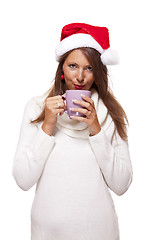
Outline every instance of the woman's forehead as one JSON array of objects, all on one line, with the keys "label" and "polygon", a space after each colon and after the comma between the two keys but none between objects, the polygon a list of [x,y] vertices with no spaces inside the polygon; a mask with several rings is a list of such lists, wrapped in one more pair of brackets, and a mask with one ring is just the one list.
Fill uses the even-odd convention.
[{"label": "woman's forehead", "polygon": [[74,49],[67,57],[65,61],[68,62],[73,61],[79,63],[83,63],[85,65],[90,65],[90,62],[89,61],[82,50],[80,49]]}]

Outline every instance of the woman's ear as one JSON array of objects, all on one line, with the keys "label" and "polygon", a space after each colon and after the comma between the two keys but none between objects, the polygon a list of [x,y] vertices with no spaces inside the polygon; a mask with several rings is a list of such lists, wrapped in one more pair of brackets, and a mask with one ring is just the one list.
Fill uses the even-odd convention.
[{"label": "woman's ear", "polygon": [[61,76],[61,80],[65,79],[64,78],[64,74],[62,72]]},{"label": "woman's ear", "polygon": [[61,76],[61,80],[65,79],[64,78],[64,73],[62,69]]}]

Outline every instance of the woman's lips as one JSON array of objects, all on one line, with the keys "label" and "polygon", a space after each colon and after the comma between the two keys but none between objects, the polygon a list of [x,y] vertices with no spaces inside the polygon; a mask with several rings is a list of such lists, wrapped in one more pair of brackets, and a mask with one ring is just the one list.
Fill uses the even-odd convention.
[{"label": "woman's lips", "polygon": [[74,84],[75,88],[79,90],[83,89],[84,85],[78,85]]}]

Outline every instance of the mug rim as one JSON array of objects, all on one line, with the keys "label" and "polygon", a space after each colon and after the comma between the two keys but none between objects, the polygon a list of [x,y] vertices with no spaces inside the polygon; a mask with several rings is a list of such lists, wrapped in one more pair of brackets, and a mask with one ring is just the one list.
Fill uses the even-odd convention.
[{"label": "mug rim", "polygon": [[91,92],[91,90],[66,90],[66,92],[69,91],[77,91],[75,92],[80,91],[83,92],[81,91],[86,92]]}]

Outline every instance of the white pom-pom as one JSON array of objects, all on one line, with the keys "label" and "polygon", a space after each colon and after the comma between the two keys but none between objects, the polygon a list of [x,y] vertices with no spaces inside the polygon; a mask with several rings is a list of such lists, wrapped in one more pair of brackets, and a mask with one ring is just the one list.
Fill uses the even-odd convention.
[{"label": "white pom-pom", "polygon": [[119,63],[119,57],[117,51],[113,49],[109,48],[106,50],[105,49],[101,55],[101,60],[104,65],[115,65]]}]

